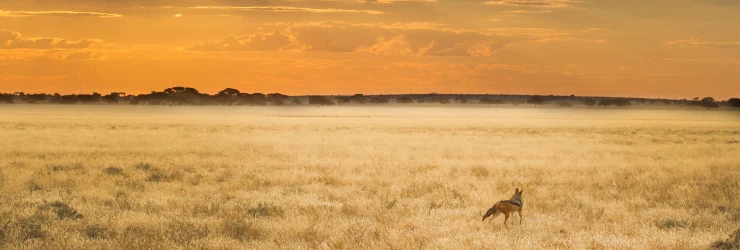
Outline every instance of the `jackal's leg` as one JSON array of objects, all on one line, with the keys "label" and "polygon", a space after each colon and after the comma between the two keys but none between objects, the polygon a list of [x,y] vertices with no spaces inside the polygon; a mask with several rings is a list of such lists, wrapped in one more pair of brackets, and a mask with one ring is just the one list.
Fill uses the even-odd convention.
[{"label": "jackal's leg", "polygon": [[522,211],[520,210],[519,209],[518,214],[520,218],[520,226],[522,223]]},{"label": "jackal's leg", "polygon": [[507,225],[507,221],[508,219],[510,214],[508,213],[504,213],[505,217],[504,225],[506,226]]}]

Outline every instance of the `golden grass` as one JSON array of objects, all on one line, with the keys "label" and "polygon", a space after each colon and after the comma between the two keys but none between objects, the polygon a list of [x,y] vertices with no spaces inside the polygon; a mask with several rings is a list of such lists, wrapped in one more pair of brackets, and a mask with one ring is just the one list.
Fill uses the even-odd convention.
[{"label": "golden grass", "polygon": [[[553,248],[707,248],[715,241],[724,239],[740,225],[740,115],[725,111],[576,110],[413,107],[319,107],[191,107],[51,106],[0,106],[0,248],[257,248],[380,248],[499,249],[509,247],[528,249]],[[496,201],[510,197],[516,187],[524,188],[523,224],[503,227],[503,217],[481,223],[482,214]]]}]

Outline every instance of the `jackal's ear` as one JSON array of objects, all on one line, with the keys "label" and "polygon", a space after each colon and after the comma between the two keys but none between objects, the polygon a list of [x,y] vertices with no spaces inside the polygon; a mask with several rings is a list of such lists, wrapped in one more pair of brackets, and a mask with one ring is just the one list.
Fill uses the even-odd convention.
[{"label": "jackal's ear", "polygon": [[515,190],[515,194],[518,194],[519,193],[519,189],[517,187]]},{"label": "jackal's ear", "polygon": [[518,194],[521,195],[523,193],[523,189],[519,191]]}]

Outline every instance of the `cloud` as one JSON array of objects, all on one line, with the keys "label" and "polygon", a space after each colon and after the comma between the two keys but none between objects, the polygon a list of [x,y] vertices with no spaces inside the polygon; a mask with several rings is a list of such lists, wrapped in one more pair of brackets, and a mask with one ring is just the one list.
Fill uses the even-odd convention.
[{"label": "cloud", "polygon": [[488,56],[508,45],[512,41],[510,37],[495,36],[474,31],[445,28],[433,23],[396,23],[388,25],[381,24],[334,22],[309,22],[305,23],[283,23],[274,25],[276,31],[269,33],[259,33],[242,36],[232,36],[219,40],[197,44],[189,50],[204,51],[279,51],[365,53],[384,55],[428,56]]},{"label": "cloud", "polygon": [[77,41],[69,41],[69,40],[51,37],[43,38],[25,38],[20,33],[8,30],[0,30],[0,49],[74,49],[87,48],[97,41],[85,39]]},{"label": "cloud", "polygon": [[357,0],[357,2],[362,3],[388,3],[407,2],[439,2],[436,0]]},{"label": "cloud", "polygon": [[121,17],[123,15],[117,14],[94,12],[65,11],[14,11],[0,10],[0,17],[88,17],[111,18]]},{"label": "cloud", "polygon": [[740,48],[740,42],[735,42],[713,41],[708,41],[701,39],[690,39],[686,40],[679,40],[666,42],[663,44],[682,47],[703,48]]},{"label": "cloud", "polygon": [[520,14],[535,14],[550,13],[553,11],[548,9],[547,9],[545,10],[516,10],[504,11],[505,13]]},{"label": "cloud", "polygon": [[301,7],[279,6],[198,6],[196,7],[191,7],[192,9],[209,10],[223,10],[246,11],[262,11],[279,13],[284,12],[298,12],[321,13],[358,13],[376,15],[386,14],[381,11],[369,10],[347,9],[325,8],[309,8]]},{"label": "cloud", "polygon": [[510,6],[521,7],[526,7],[547,8],[560,8],[569,6],[570,3],[579,2],[572,0],[495,0],[491,1],[485,2],[485,4],[492,5]]}]

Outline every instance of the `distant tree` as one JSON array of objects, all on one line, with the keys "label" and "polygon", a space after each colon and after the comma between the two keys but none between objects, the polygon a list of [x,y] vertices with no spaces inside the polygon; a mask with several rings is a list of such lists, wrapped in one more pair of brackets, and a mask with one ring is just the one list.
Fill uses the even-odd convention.
[{"label": "distant tree", "polygon": [[270,93],[266,95],[267,98],[280,99],[288,98],[289,96],[279,93]]},{"label": "distant tree", "polygon": [[600,106],[604,106],[605,108],[609,106],[609,105],[613,105],[613,104],[612,100],[608,99],[601,99],[600,101],[599,99],[598,105]]},{"label": "distant tree", "polygon": [[585,105],[589,106],[590,107],[596,105],[596,101],[594,99],[590,98],[584,98],[586,99],[582,99],[581,102]]},{"label": "distant tree", "polygon": [[61,96],[59,103],[64,104],[76,104],[78,101],[78,97],[75,95],[65,95]]},{"label": "distant tree", "polygon": [[491,99],[487,97],[482,97],[479,102],[483,104],[505,104],[506,102],[504,100],[500,99]]},{"label": "distant tree", "polygon": [[375,104],[384,104],[389,103],[389,99],[385,97],[381,97],[377,96],[370,99],[369,102]]},{"label": "distant tree", "polygon": [[559,107],[572,107],[572,104],[570,102],[566,102],[565,101],[561,102],[558,102],[557,105]]},{"label": "distant tree", "polygon": [[457,96],[455,99],[456,102],[459,103],[464,104],[468,102],[468,99],[464,96]]},{"label": "distant tree", "polygon": [[0,94],[0,102],[10,104],[14,103],[14,95],[10,94]]},{"label": "distant tree", "polygon": [[715,98],[710,97],[706,97],[702,99],[701,100],[698,105],[704,107],[708,109],[714,108],[718,108],[719,106],[714,99]]},{"label": "distant tree", "polygon": [[348,96],[338,96],[334,99],[338,102],[336,103],[343,104],[349,103],[351,102],[351,98]]},{"label": "distant tree", "polygon": [[118,102],[120,98],[123,93],[121,92],[113,92],[109,94],[102,97],[102,100],[110,104],[114,103],[118,103]]},{"label": "distant tree", "polygon": [[351,102],[358,103],[358,104],[362,104],[366,103],[367,99],[363,94],[355,94],[350,98],[351,100]]},{"label": "distant tree", "polygon": [[405,104],[412,103],[415,101],[409,96],[401,96],[403,97],[399,97],[396,101],[396,103],[400,103]]},{"label": "distant tree", "polygon": [[620,98],[619,99],[615,99],[611,101],[612,103],[613,104],[619,108],[625,107],[626,106],[630,106],[631,104],[631,103],[628,99]]},{"label": "distant tree", "polygon": [[334,105],[335,103],[330,99],[324,96],[310,96],[309,99],[309,104],[316,105]]},{"label": "distant tree", "polygon": [[545,102],[545,100],[538,96],[532,96],[527,100],[527,104],[534,104],[536,108],[537,106],[538,105],[543,105]]},{"label": "distant tree", "polygon": [[216,98],[218,99],[220,103],[227,104],[230,106],[236,101],[238,97],[241,92],[239,90],[232,88],[227,88],[225,89],[220,91],[216,94]]},{"label": "distant tree", "polygon": [[727,101],[730,106],[730,107],[735,108],[740,108],[740,98],[732,98]]},{"label": "distant tree", "polygon": [[293,100],[293,104],[296,105],[302,105],[302,104],[299,98],[294,98]]}]

